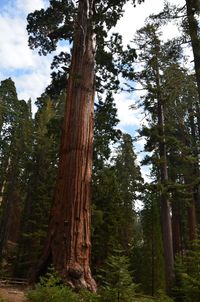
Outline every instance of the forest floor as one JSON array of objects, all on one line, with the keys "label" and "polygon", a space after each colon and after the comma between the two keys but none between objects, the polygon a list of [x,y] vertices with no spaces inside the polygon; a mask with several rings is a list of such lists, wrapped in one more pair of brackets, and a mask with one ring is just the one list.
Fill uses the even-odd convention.
[{"label": "forest floor", "polygon": [[0,301],[1,302],[1,300],[2,299],[3,299],[2,301],[8,302],[27,302],[27,298],[26,300],[25,295],[23,289],[15,287],[0,287]]}]

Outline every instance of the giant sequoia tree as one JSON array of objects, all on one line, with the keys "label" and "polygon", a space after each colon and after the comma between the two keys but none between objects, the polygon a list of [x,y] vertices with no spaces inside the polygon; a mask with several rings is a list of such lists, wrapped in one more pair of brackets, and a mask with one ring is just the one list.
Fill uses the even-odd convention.
[{"label": "giant sequoia tree", "polygon": [[55,191],[54,204],[52,209],[46,248],[44,255],[44,264],[51,257],[54,266],[66,282],[76,287],[86,287],[95,290],[96,285],[91,275],[89,262],[90,260],[90,185],[91,179],[92,157],[93,122],[94,82],[95,47],[95,38],[92,26],[93,8],[93,1],[84,1],[79,3],[72,57],[70,76],[68,81],[67,100],[60,150],[60,157],[56,187]]},{"label": "giant sequoia tree", "polygon": [[96,285],[91,275],[90,268],[90,190],[92,163],[93,125],[93,115],[95,87],[95,64],[96,50],[95,35],[97,38],[101,54],[105,56],[102,60],[104,67],[104,71],[109,58],[110,66],[110,72],[116,75],[116,70],[112,64],[113,58],[111,49],[109,54],[101,49],[104,45],[104,40],[107,35],[106,31],[113,27],[123,12],[123,6],[126,1],[115,1],[83,0],[78,2],[78,7],[75,6],[73,1],[60,1],[50,0],[50,6],[46,11],[42,10],[29,15],[28,20],[29,43],[31,47],[40,47],[40,52],[44,54],[55,49],[59,39],[73,39],[73,48],[67,88],[67,97],[60,149],[60,158],[53,206],[50,219],[47,243],[41,262],[40,271],[44,269],[51,262],[66,283],[74,287],[84,287],[95,291]]}]

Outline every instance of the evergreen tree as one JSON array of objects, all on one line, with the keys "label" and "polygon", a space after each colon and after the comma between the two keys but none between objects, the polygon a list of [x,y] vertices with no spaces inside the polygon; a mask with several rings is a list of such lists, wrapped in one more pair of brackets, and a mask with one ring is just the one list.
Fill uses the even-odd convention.
[{"label": "evergreen tree", "polygon": [[134,295],[137,287],[133,282],[130,274],[129,267],[129,261],[127,257],[122,255],[121,256],[119,251],[115,251],[115,255],[113,255],[109,256],[106,262],[105,268],[102,272],[102,278],[104,281],[104,290],[102,293],[102,301],[108,302],[121,301],[135,301]]},{"label": "evergreen tree", "polygon": [[90,272],[89,257],[90,259],[90,190],[92,159],[93,123],[93,108],[95,88],[94,77],[95,68],[96,48],[95,37],[97,34],[97,40],[104,42],[104,36],[107,36],[106,31],[115,26],[123,11],[123,6],[126,1],[101,3],[103,1],[79,1],[77,8],[73,2],[64,1],[60,2],[51,0],[49,9],[48,7],[46,11],[42,10],[28,15],[28,21],[29,43],[31,47],[40,47],[42,53],[46,53],[55,49],[57,41],[61,38],[73,39],[73,46],[71,64],[69,75],[67,94],[67,100],[61,142],[60,157],[54,202],[52,210],[47,243],[40,268],[45,267],[51,257],[55,267],[63,278],[68,283],[73,287],[85,287],[95,290],[96,286]]},{"label": "evergreen tree", "polygon": [[25,101],[19,101],[17,97],[15,86],[12,80],[8,79],[9,80],[2,81],[0,89],[1,91],[1,98],[2,102],[6,107],[3,116],[4,122],[2,126],[1,147],[1,163],[2,183],[1,192],[2,194],[0,232],[0,255],[8,260],[16,251],[16,245],[18,241],[19,231],[21,219],[21,213],[23,209],[28,179],[27,169],[27,163],[30,158],[30,152],[32,144],[32,118],[30,102],[26,103]]},{"label": "evergreen tree", "polygon": [[143,102],[144,108],[150,114],[149,119],[150,128],[144,126],[143,135],[148,136],[146,147],[146,151],[150,151],[154,150],[154,155],[150,158],[154,160],[155,165],[157,182],[159,183],[162,189],[160,191],[160,200],[162,229],[164,250],[167,289],[170,290],[173,278],[173,269],[174,261],[173,252],[172,233],[170,212],[171,208],[169,197],[167,193],[167,184],[169,181],[168,170],[167,147],[166,120],[166,114],[167,100],[163,92],[163,74],[166,69],[166,65],[173,64],[174,58],[168,53],[168,48],[162,44],[158,36],[159,26],[148,24],[138,31],[135,38],[135,42],[140,50],[138,58],[143,61],[142,70],[137,73],[135,77],[147,91]]},{"label": "evergreen tree", "polygon": [[[142,254],[140,268],[141,270],[139,275],[141,279],[138,281],[142,284],[142,288],[145,293],[155,296],[160,290],[165,291],[164,265],[163,250],[163,246],[161,229],[160,220],[160,215],[159,194],[147,189],[144,195],[145,202],[144,203],[144,207],[141,213],[141,221],[143,233],[143,241],[140,250],[141,256]],[[136,258],[135,261],[139,261]]]},{"label": "evergreen tree", "polygon": [[58,159],[57,158],[59,141],[59,137],[55,137],[51,130],[49,128],[50,122],[52,122],[55,117],[55,109],[52,100],[47,97],[43,97],[43,105],[36,114],[34,124],[34,143],[28,168],[29,176],[27,187],[27,191],[23,213],[23,220],[21,226],[17,262],[16,260],[15,274],[19,276],[28,277],[39,261],[47,233],[47,228],[49,219],[49,215],[53,197],[53,189],[55,181],[57,164]]},{"label": "evergreen tree", "polygon": [[[136,156],[133,147],[133,143],[131,138],[128,134],[124,134],[118,148],[116,149],[112,164],[104,164],[104,168],[98,171],[94,178],[93,189],[94,216],[93,233],[93,263],[96,268],[103,266],[107,257],[112,254],[115,249],[120,246],[125,252],[128,257],[130,254],[131,247],[135,234],[135,223],[136,217],[134,207],[138,198],[138,192],[140,189],[142,182],[141,174],[136,162]],[[107,238],[105,242],[105,237]]]}]

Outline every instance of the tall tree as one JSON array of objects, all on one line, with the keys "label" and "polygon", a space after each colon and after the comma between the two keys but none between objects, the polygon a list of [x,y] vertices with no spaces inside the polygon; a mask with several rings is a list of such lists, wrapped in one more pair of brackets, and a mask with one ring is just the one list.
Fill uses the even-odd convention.
[{"label": "tall tree", "polygon": [[[138,280],[141,285],[144,292],[153,296],[156,295],[159,290],[165,290],[166,285],[165,280],[164,258],[163,255],[163,246],[161,229],[160,220],[160,198],[159,194],[152,189],[147,187],[144,193],[144,207],[141,212],[141,219],[143,236],[142,237],[142,242],[140,246],[139,251],[141,255],[141,261],[139,265],[140,272],[138,272],[139,280]],[[138,261],[137,257],[134,261]]]},{"label": "tall tree", "polygon": [[4,106],[3,119],[3,123],[1,131],[1,144],[0,151],[1,155],[0,157],[2,177],[2,189],[1,187],[2,199],[1,208],[2,212],[0,224],[0,253],[1,257],[9,257],[9,246],[17,247],[16,246],[18,240],[21,218],[21,213],[23,208],[27,185],[28,178],[27,171],[27,163],[29,159],[32,142],[32,138],[31,134],[32,130],[32,124],[31,107],[30,102],[28,103],[18,100],[14,82],[10,79],[2,81],[0,88],[1,100]]},{"label": "tall tree", "polygon": [[[136,80],[147,90],[147,94],[145,95],[143,105],[150,115],[149,118],[150,126],[151,130],[154,135],[153,141],[156,159],[156,178],[162,189],[160,191],[160,199],[161,217],[163,240],[166,277],[167,288],[169,291],[173,280],[173,271],[174,261],[173,250],[172,235],[171,218],[170,214],[171,208],[169,197],[167,193],[167,184],[169,180],[168,173],[167,151],[166,138],[166,123],[165,119],[166,115],[165,113],[166,101],[163,91],[163,74],[168,63],[173,62],[173,55],[170,60],[170,55],[167,50],[169,48],[164,48],[158,36],[159,27],[150,23],[139,30],[136,34],[135,43],[137,44],[140,51],[138,57],[143,63],[142,70],[135,74]],[[148,151],[148,147],[151,143],[147,140],[146,146]],[[148,133],[147,127],[145,128],[143,134]]]},{"label": "tall tree", "polygon": [[[93,191],[93,202],[94,206],[93,215],[93,255],[94,271],[105,265],[105,260],[111,255],[113,254],[116,248],[121,248],[126,256],[130,256],[130,251],[135,234],[135,223],[136,219],[135,208],[135,203],[139,198],[139,194],[142,183],[142,179],[139,168],[136,162],[136,157],[133,146],[132,138],[127,134],[123,134],[119,145],[114,152],[115,155],[113,159],[106,162],[105,161],[102,169],[98,169],[94,176]],[[105,237],[108,239],[105,241]]]},{"label": "tall tree", "polygon": [[95,291],[96,286],[90,271],[90,191],[92,154],[93,122],[94,81],[95,47],[95,35],[93,31],[93,25],[91,22],[94,12],[93,1],[84,1],[79,3],[72,56],[72,60],[67,92],[67,100],[60,150],[60,157],[54,201],[49,226],[48,237],[44,255],[42,260],[44,265],[52,256],[52,262],[55,268],[67,283],[74,287],[85,287]]},{"label": "tall tree", "polygon": [[[78,2],[78,7],[74,6],[74,1],[61,1],[50,0],[50,6],[46,11],[42,10],[29,15],[28,20],[29,43],[31,47],[41,47],[41,52],[44,54],[55,49],[57,41],[61,38],[71,39],[73,35],[73,46],[71,63],[67,88],[67,100],[61,140],[60,155],[57,180],[55,192],[54,203],[52,208],[46,247],[41,263],[40,268],[42,270],[46,267],[51,259],[55,268],[62,277],[64,281],[74,287],[84,287],[92,290],[96,290],[96,285],[91,275],[90,268],[90,190],[92,163],[93,119],[93,114],[95,86],[94,76],[95,70],[96,45],[95,40],[96,34],[98,41],[104,42],[104,39],[107,35],[106,31],[112,28],[123,13],[123,6],[126,1],[100,1],[86,0]],[[111,62],[113,57],[109,55]]]},{"label": "tall tree", "polygon": [[[28,175],[27,190],[24,202],[24,207],[22,213],[22,219],[18,244],[17,258],[15,262],[15,270],[14,274],[18,277],[28,277],[37,264],[41,255],[47,232],[49,216],[53,195],[53,188],[55,181],[57,165],[58,159],[57,159],[59,140],[59,128],[57,125],[55,109],[52,100],[47,97],[42,97],[40,100],[40,106],[41,106],[35,116],[33,132],[33,145],[29,156],[31,160],[29,160],[26,168]],[[51,131],[53,126],[57,131],[56,135]]]},{"label": "tall tree", "polygon": [[188,32],[190,36],[194,59],[194,65],[196,77],[198,91],[199,97],[199,103],[200,101],[200,50],[199,52],[200,46],[199,28],[199,24],[197,16],[200,12],[200,5],[198,0],[186,0],[186,6],[188,25]]}]

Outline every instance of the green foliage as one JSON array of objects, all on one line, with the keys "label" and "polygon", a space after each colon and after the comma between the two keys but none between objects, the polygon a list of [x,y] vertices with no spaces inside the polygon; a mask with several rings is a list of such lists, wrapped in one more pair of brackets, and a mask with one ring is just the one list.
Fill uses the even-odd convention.
[{"label": "green foliage", "polygon": [[46,236],[50,209],[53,197],[54,184],[55,180],[56,172],[57,159],[59,139],[59,131],[55,135],[49,127],[49,123],[55,118],[56,112],[52,100],[47,97],[40,98],[40,108],[36,114],[34,122],[34,142],[31,154],[31,160],[28,166],[29,178],[27,191],[24,208],[22,213],[23,217],[23,222],[21,226],[18,248],[18,252],[15,271],[19,277],[26,277],[35,266],[41,254]]},{"label": "green foliage", "polygon": [[75,301],[73,302],[78,302],[78,299],[76,294],[71,291],[72,290],[62,284],[61,280],[57,275],[54,269],[50,268],[47,273],[44,277],[40,278],[40,282],[36,285],[35,289],[27,292],[27,297],[29,301],[36,302],[70,302]]},{"label": "green foliage", "polygon": [[32,302],[78,302],[79,300],[76,294],[71,291],[68,287],[64,286],[50,286],[52,287],[44,286],[38,284],[34,290],[28,292],[27,295],[28,300]]},{"label": "green foliage", "polygon": [[57,275],[54,269],[50,268],[46,276],[42,277],[39,282],[33,290],[29,290],[26,294],[28,301],[33,302],[116,302],[162,302],[172,302],[172,300],[166,296],[161,292],[154,298],[140,294],[135,292],[136,285],[132,283],[132,280],[128,271],[128,262],[126,257],[122,256],[114,256],[109,258],[107,263],[108,267],[106,267],[112,271],[106,271],[102,272],[108,277],[105,287],[100,289],[98,293],[93,293],[87,290],[81,290],[78,292],[74,292],[68,287],[63,284],[61,280]]},{"label": "green foliage", "polygon": [[[0,87],[0,168],[0,217],[0,255],[6,260],[4,269],[6,274],[7,267],[10,272],[13,262],[13,258],[16,253],[16,244],[18,237],[19,230],[21,222],[21,212],[23,209],[27,191],[28,175],[28,161],[30,160],[33,141],[33,124],[30,100],[27,104],[25,101],[18,99],[14,82],[10,78],[1,82]],[[13,248],[7,243],[11,241]],[[12,264],[7,262],[8,258]]]},{"label": "green foliage", "polygon": [[40,279],[40,281],[33,290],[29,290],[27,293],[27,297],[29,301],[34,302],[96,302],[100,301],[98,295],[85,290],[81,290],[81,291],[77,293],[73,292],[70,288],[63,284],[61,279],[59,278],[57,274],[53,268],[49,268],[49,269],[46,275]]},{"label": "green foliage", "polygon": [[[123,134],[120,143],[116,149],[115,156],[112,160],[112,164],[106,164],[105,156],[102,161],[103,165],[101,169],[100,161],[96,161],[98,165],[96,168],[97,170],[93,177],[93,205],[93,236],[93,249],[92,253],[93,261],[93,265],[95,269],[103,265],[107,257],[113,254],[113,250],[120,246],[129,254],[130,249],[135,233],[135,218],[134,203],[139,197],[137,193],[140,191],[142,180],[139,168],[136,163],[136,157],[131,136],[127,134]],[[105,141],[103,137],[98,141],[101,147],[100,151],[107,150],[109,141],[107,140],[108,136],[106,134]],[[101,143],[106,141],[106,145]],[[107,239],[105,242],[105,236]]]},{"label": "green foliage", "polygon": [[127,256],[120,255],[119,250],[115,255],[109,256],[106,262],[104,270],[101,270],[103,281],[103,289],[101,294],[103,302],[115,302],[119,301],[123,302],[130,301],[134,301],[134,296],[137,286],[133,282],[129,270],[129,265]]},{"label": "green foliage", "polygon": [[191,245],[191,249],[187,251],[185,255],[178,257],[177,256],[175,269],[176,277],[176,286],[174,289],[174,294],[177,300],[177,301],[192,302],[196,302],[200,301],[200,241],[199,239],[194,241]]},{"label": "green foliage", "polygon": [[115,128],[119,122],[117,115],[117,111],[112,94],[108,93],[104,102],[103,102],[101,98],[99,99],[98,103],[95,103],[95,109],[94,132],[94,144],[93,163],[93,167],[94,173],[103,168],[105,161],[108,160],[111,154],[111,146],[119,140],[121,135],[121,131]]},{"label": "green foliage", "polygon": [[[144,207],[140,214],[143,234],[142,238],[142,242],[139,249],[141,258],[140,263],[140,277],[139,281],[144,292],[150,294],[154,296],[157,292],[161,290],[165,291],[165,275],[164,268],[163,247],[161,230],[160,219],[159,199],[159,195],[147,189],[144,195]],[[138,259],[136,257],[133,261],[137,264]],[[134,255],[134,247],[133,249],[133,257]]]}]

